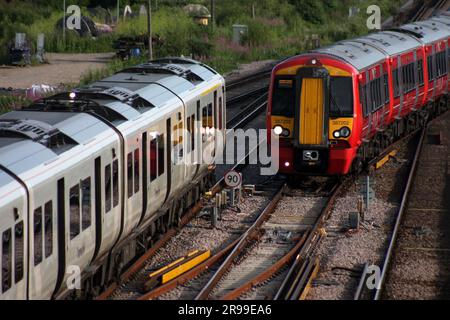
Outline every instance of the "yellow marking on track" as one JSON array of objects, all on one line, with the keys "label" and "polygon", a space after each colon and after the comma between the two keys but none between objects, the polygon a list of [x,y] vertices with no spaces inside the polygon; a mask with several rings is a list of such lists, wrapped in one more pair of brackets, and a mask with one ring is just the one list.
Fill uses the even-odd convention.
[{"label": "yellow marking on track", "polygon": [[384,166],[390,159],[390,158],[394,157],[397,153],[397,151],[395,150],[391,152],[382,159],[375,164],[375,166],[376,170],[377,170]]},{"label": "yellow marking on track", "polygon": [[310,277],[304,289],[299,298],[299,300],[306,300],[306,298],[311,288],[313,280],[317,277],[320,268],[320,264],[318,260],[316,260],[315,265],[313,269]]},{"label": "yellow marking on track", "polygon": [[175,278],[188,271],[192,269],[201,263],[205,261],[210,258],[211,254],[211,253],[210,249],[201,254],[193,258],[192,258],[191,257],[198,253],[198,251],[195,252],[189,255],[188,256],[187,258],[191,258],[190,260],[189,260],[170,271],[166,273],[162,276],[162,284],[166,283]]}]

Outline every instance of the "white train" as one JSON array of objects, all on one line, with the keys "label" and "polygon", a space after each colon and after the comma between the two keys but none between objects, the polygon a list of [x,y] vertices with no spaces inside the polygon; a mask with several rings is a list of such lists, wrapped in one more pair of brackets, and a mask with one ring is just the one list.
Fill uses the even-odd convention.
[{"label": "white train", "polygon": [[[205,147],[204,139],[219,139],[214,135],[207,137],[208,128],[225,130],[225,82],[222,76],[204,64],[184,58],[167,58],[130,68],[88,86],[42,100],[27,108],[0,116],[0,224],[1,246],[0,299],[58,299],[76,295],[85,297],[94,296],[122,271],[138,255],[150,247],[156,236],[179,222],[182,214],[195,203],[212,182],[211,166],[184,161],[202,153]],[[82,290],[70,290],[66,283],[81,270]]]}]

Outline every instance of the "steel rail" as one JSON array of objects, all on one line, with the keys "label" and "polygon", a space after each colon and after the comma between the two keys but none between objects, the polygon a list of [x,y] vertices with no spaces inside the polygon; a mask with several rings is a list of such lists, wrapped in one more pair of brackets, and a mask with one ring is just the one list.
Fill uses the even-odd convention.
[{"label": "steel rail", "polygon": [[327,202],[320,215],[314,225],[303,247],[293,263],[274,298],[274,300],[281,300],[290,299],[291,295],[297,289],[299,278],[303,271],[307,266],[308,260],[308,256],[314,251],[323,235],[322,229],[331,212],[336,199],[343,187],[345,183],[341,181],[338,181],[331,192]]},{"label": "steel rail", "polygon": [[238,256],[251,240],[257,237],[260,228],[274,210],[276,206],[281,199],[288,185],[284,184],[261,213],[257,219],[254,223],[244,234],[240,239],[240,240],[219,268],[200,292],[195,298],[195,300],[204,300],[208,299],[209,295],[231,266],[236,258]]},{"label": "steel rail", "polygon": [[269,92],[268,91],[268,86],[263,86],[265,87],[258,88],[254,90],[249,91],[239,95],[231,97],[227,97],[227,107],[229,107],[229,106],[240,102],[244,100],[246,100],[256,95]]},{"label": "steel rail", "polygon": [[428,126],[425,126],[422,131],[419,143],[416,150],[413,162],[411,166],[410,171],[406,185],[404,190],[400,207],[397,216],[395,225],[392,234],[388,249],[386,253],[384,262],[383,264],[381,276],[377,286],[376,291],[374,296],[374,300],[379,300],[383,291],[383,288],[391,260],[393,252],[394,251],[398,234],[409,196],[410,191],[413,184],[424,142],[426,133]]}]

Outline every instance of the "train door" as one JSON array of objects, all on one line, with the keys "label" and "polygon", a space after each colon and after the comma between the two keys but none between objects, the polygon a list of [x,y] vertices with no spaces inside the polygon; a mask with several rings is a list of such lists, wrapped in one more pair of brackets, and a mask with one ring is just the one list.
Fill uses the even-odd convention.
[{"label": "train door", "polygon": [[196,136],[197,132],[196,128],[197,116],[197,100],[192,100],[186,104],[186,112],[185,121],[186,125],[184,146],[185,150],[185,155],[186,173],[185,177],[188,181],[194,179],[196,174]]},{"label": "train door", "polygon": [[[95,168],[93,159],[90,159],[78,165],[77,169],[66,173],[63,183],[58,183],[58,194],[64,197],[64,202],[59,209],[63,212],[58,212],[58,217],[64,214],[65,220],[58,222],[59,226],[58,231],[64,234],[65,253],[65,266],[60,268],[60,272],[63,272],[63,280],[61,290],[74,289],[67,287],[65,282],[68,276],[73,272],[79,272],[85,270],[92,260],[97,247],[96,242],[92,240],[96,238],[96,223],[95,219],[96,215],[95,178]],[[112,197],[111,200],[111,208],[109,208],[108,199],[110,195],[108,187],[111,187],[111,198],[112,196],[112,183],[106,175],[104,182],[105,190],[105,202],[106,209],[109,209],[108,214],[112,213]],[[105,221],[108,225],[102,229],[114,234],[114,229],[108,229],[109,225],[105,216]],[[104,171],[112,170],[112,164],[108,164]],[[64,263],[61,259],[59,263]]]},{"label": "train door", "polygon": [[167,193],[167,180],[166,157],[166,130],[164,122],[163,123],[151,128],[148,134],[148,160],[147,158],[148,174],[147,182],[148,188],[148,205],[147,216],[156,212],[164,203]]},{"label": "train door", "polygon": [[[27,281],[28,277],[27,268],[28,258],[27,254],[28,250],[28,244],[27,239],[28,231],[27,210],[28,202],[25,188],[1,171],[0,172],[0,179],[9,189],[6,196],[2,198],[2,212],[0,218],[0,300],[22,300],[27,299]],[[17,190],[12,192],[9,190]],[[8,203],[7,205],[3,205],[4,203]]]},{"label": "train door", "polygon": [[[317,68],[303,68],[298,71],[297,76],[297,105],[295,119],[296,117],[296,139],[299,145],[322,145],[326,142],[327,134],[328,113],[325,108],[328,104],[327,100],[329,88],[329,74],[324,70],[314,70]],[[331,98],[331,102],[335,101]]]},{"label": "train door", "polygon": [[172,177],[171,190],[173,192],[177,192],[184,183],[184,179],[186,178],[186,166],[185,159],[186,155],[185,144],[185,138],[183,133],[185,128],[185,113],[183,108],[179,108],[178,111],[173,114],[170,120],[171,124],[172,145],[171,160],[171,173]]},{"label": "train door", "polygon": [[125,209],[125,227],[123,231],[126,234],[139,223],[142,217],[143,205],[143,172],[143,139],[146,137],[140,133],[138,134],[134,133],[127,137],[127,145],[125,155],[125,163],[126,172],[125,197],[127,205]]},{"label": "train door", "polygon": [[59,260],[59,255],[57,249],[59,245],[57,235],[57,228],[59,217],[57,213],[57,186],[56,182],[50,182],[32,190],[32,199],[30,207],[30,250],[29,270],[30,274],[29,293],[29,298],[34,299],[51,298],[57,283]]}]

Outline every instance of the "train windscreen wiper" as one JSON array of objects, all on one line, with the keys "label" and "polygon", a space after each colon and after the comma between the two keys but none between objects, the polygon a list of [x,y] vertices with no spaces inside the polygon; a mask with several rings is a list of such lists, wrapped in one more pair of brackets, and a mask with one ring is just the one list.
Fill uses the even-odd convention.
[{"label": "train windscreen wiper", "polygon": [[342,109],[336,101],[331,93],[330,94],[330,99],[335,107],[338,109],[339,115],[343,115],[344,114]]}]

